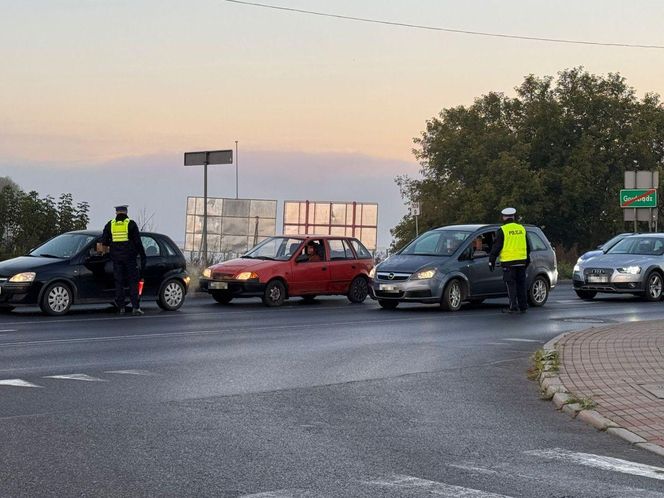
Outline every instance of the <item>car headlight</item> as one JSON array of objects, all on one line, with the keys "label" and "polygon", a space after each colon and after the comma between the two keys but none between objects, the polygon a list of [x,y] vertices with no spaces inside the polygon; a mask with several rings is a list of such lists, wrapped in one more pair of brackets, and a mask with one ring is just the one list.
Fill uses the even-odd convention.
[{"label": "car headlight", "polygon": [[211,278],[212,274],[212,270],[211,268],[207,268],[202,272],[202,276],[205,278]]},{"label": "car headlight", "polygon": [[36,276],[36,272],[23,272],[25,273],[20,273],[13,276],[9,279],[9,282],[15,282],[20,283],[33,282]]},{"label": "car headlight", "polygon": [[573,272],[580,272],[581,270],[581,268],[579,264],[578,263],[574,265]]},{"label": "car headlight", "polygon": [[237,280],[241,280],[243,281],[253,279],[258,279],[258,275],[256,273],[252,272],[242,272],[233,277]]},{"label": "car headlight", "polygon": [[630,274],[635,275],[640,274],[641,270],[641,267],[637,266],[628,266],[630,267],[618,268],[617,267],[617,271],[620,273]]},{"label": "car headlight", "polygon": [[414,279],[424,280],[425,279],[429,279],[433,278],[436,273],[436,269],[428,269],[426,270],[422,270],[418,272],[414,275]]},{"label": "car headlight", "polygon": [[376,267],[374,265],[369,272],[369,277],[373,279],[375,278],[376,271]]}]

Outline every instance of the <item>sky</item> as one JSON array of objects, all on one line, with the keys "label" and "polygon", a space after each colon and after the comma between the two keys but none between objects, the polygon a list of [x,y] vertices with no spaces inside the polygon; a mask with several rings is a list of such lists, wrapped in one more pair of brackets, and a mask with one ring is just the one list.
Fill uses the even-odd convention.
[{"label": "sky", "polygon": [[[560,70],[581,65],[593,73],[621,72],[640,95],[653,91],[664,95],[664,50],[588,46],[485,37],[371,24],[264,9],[217,0],[0,0],[0,176],[10,175],[22,188],[56,196],[65,191],[91,203],[92,225],[102,225],[120,202],[155,213],[156,228],[182,241],[186,196],[202,194],[202,170],[182,166],[183,151],[239,147],[240,197],[379,202],[379,247],[390,245],[389,231],[407,212],[393,179],[398,175],[418,176],[418,165],[412,153],[414,139],[443,108],[471,104],[476,97],[493,90],[511,94],[526,74],[554,75]],[[603,1],[483,0],[464,2],[449,0],[263,0],[274,5],[406,23],[509,34],[622,43],[663,45],[664,2],[659,0]],[[210,195],[235,196],[234,168],[220,165],[210,175]]]}]

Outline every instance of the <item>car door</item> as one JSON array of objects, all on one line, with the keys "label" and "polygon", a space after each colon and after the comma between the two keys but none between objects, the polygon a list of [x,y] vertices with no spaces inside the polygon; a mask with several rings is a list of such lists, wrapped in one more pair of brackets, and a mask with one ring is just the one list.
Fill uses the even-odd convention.
[{"label": "car door", "polygon": [[530,252],[529,251],[530,263],[527,272],[527,281],[529,284],[531,280],[540,269],[550,269],[551,265],[548,260],[549,258],[549,250],[547,245],[538,234],[533,231],[527,231],[527,235]]},{"label": "car door", "polygon": [[289,294],[296,295],[311,294],[309,295],[329,293],[330,273],[327,249],[324,239],[312,239],[317,244],[323,254],[319,254],[321,261],[310,261],[306,260],[306,242],[305,244],[294,259],[292,265],[292,274],[289,283]]},{"label": "car door", "polygon": [[143,294],[156,294],[160,287],[164,274],[168,271],[167,262],[167,255],[158,242],[156,238],[151,235],[141,235],[141,239],[146,255],[146,266],[142,274],[144,282]]},{"label": "car door", "polygon": [[113,266],[108,253],[104,254],[98,253],[95,247],[96,243],[86,248],[79,257],[75,271],[79,300],[109,301],[113,301],[114,295]]},{"label": "car door", "polygon": [[330,293],[346,294],[351,281],[358,272],[358,262],[355,258],[353,251],[348,242],[344,239],[328,239],[330,266]]},{"label": "car door", "polygon": [[476,235],[470,243],[466,253],[471,259],[467,261],[467,265],[469,272],[470,286],[472,295],[487,295],[502,294],[506,291],[505,285],[502,279],[502,272],[499,266],[492,272],[489,266],[489,256],[495,235],[495,231],[486,231]]}]

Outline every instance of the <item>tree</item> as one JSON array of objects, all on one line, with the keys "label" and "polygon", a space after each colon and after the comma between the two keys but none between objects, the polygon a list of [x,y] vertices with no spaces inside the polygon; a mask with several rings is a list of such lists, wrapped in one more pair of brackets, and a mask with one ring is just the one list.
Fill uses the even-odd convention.
[{"label": "tree", "polygon": [[[559,72],[557,78],[528,76],[516,90],[516,96],[511,98],[499,93],[489,93],[478,98],[471,106],[446,109],[426,123],[426,130],[416,139],[414,153],[421,166],[421,178],[400,177],[396,179],[405,200],[422,202],[421,228],[425,229],[452,223],[495,222],[500,208],[509,205],[517,208],[523,221],[543,226],[549,238],[568,249],[578,243],[583,247],[593,247],[624,227],[618,196],[626,169],[660,170],[664,164],[664,109],[657,94],[647,94],[641,100],[620,74],[592,75],[579,67]],[[394,248],[399,248],[414,236],[413,220],[406,216],[391,232],[395,238]]]}]

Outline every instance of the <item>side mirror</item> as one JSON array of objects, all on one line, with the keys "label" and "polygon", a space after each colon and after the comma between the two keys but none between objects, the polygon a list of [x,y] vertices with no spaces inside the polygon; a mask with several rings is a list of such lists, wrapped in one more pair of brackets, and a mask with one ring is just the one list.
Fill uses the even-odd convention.
[{"label": "side mirror", "polygon": [[601,244],[597,246],[598,251],[599,250],[602,250],[603,248],[603,244]]},{"label": "side mirror", "polygon": [[305,255],[299,255],[295,260],[297,263],[306,262],[308,261],[308,257]]}]

